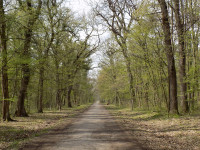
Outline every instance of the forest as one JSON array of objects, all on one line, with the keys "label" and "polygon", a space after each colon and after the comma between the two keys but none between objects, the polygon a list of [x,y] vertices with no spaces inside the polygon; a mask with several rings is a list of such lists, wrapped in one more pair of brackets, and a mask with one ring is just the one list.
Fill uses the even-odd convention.
[{"label": "forest", "polygon": [[197,0],[181,0],[183,1],[175,0],[168,1],[162,0],[156,1],[126,1],[106,2],[96,8],[95,11],[97,15],[107,27],[111,33],[110,38],[103,43],[103,49],[104,59],[100,64],[101,68],[97,81],[98,91],[102,99],[109,103],[114,103],[119,106],[123,105],[132,107],[130,109],[138,108],[146,110],[164,110],[170,114],[189,113],[195,110],[199,110],[199,100],[200,96],[199,89],[199,68],[200,64],[199,43],[199,6],[200,2]]},{"label": "forest", "polygon": [[[70,1],[64,0],[0,0],[0,57],[1,79],[0,105],[1,109],[0,114],[1,119],[0,124],[0,147],[6,148],[5,143],[8,141],[2,140],[14,130],[6,129],[11,126],[19,126],[16,133],[21,136],[30,137],[25,133],[21,133],[21,123],[29,121],[35,117],[48,115],[52,115],[55,117],[53,123],[58,121],[63,114],[63,119],[67,113],[71,116],[83,114],[85,110],[89,109],[92,104],[98,101],[114,116],[120,117],[129,115],[134,116],[141,113],[156,113],[156,117],[162,116],[166,119],[177,118],[183,121],[189,119],[199,120],[200,112],[200,11],[200,0],[144,0],[89,0],[85,1],[90,8],[87,12],[77,15],[72,8]],[[195,122],[195,130],[199,133],[199,124]],[[47,124],[51,124],[51,116],[48,119]],[[28,131],[28,128],[24,127],[23,131]],[[42,125],[45,122],[40,122],[38,126]],[[17,137],[11,140],[16,141]],[[194,138],[197,139],[195,134]]]},{"label": "forest", "polygon": [[[20,117],[26,117],[31,110],[42,113],[44,108],[51,108],[62,109],[62,106],[66,105],[70,107],[90,102],[92,97],[91,95],[92,87],[87,76],[91,61],[90,56],[95,50],[97,46],[96,44],[91,44],[88,42],[91,37],[93,30],[87,20],[81,17],[81,20],[75,19],[69,8],[62,6],[62,2],[57,2],[52,0],[42,1],[43,0],[35,1],[28,0],[26,1],[5,1],[1,0],[0,17],[1,27],[1,61],[2,79],[1,83],[2,87],[1,99],[2,99],[1,103],[3,110],[2,114],[3,120],[11,121],[10,114]],[[82,39],[80,35],[80,31],[85,35]]]}]

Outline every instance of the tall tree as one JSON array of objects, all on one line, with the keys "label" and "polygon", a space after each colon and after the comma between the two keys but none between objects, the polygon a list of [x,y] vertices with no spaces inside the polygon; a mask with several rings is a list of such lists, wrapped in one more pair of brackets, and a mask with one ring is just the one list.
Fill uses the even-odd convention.
[{"label": "tall tree", "polygon": [[[39,91],[38,108],[38,113],[43,113],[43,104],[44,86],[44,81],[45,67],[47,60],[49,52],[50,49],[55,37],[54,28],[55,24],[56,26],[55,20],[56,20],[57,23],[57,19],[55,19],[54,19],[56,15],[57,11],[57,5],[55,0],[55,2],[51,0],[47,0],[46,6],[47,8],[47,15],[44,15],[44,17],[48,18],[50,28],[46,27],[45,23],[42,24],[44,24],[45,36],[46,38],[42,39],[44,40],[43,43],[47,43],[48,44],[44,44],[40,49],[39,54],[40,58],[39,63]],[[50,31],[50,36],[49,33],[49,29]]]},{"label": "tall tree", "polygon": [[110,39],[109,38],[105,44],[105,49],[104,47],[105,53],[105,54],[108,58],[109,60],[109,64],[111,69],[110,74],[111,72],[111,76],[113,83],[113,87],[115,95],[113,99],[114,99],[115,105],[121,106],[120,105],[120,99],[118,89],[116,85],[114,84],[116,84],[117,76],[116,69],[115,54],[117,51],[117,46],[115,42]]},{"label": "tall tree", "polygon": [[7,54],[7,46],[6,29],[6,23],[5,16],[4,5],[4,1],[2,0],[0,0],[0,48],[2,59],[2,66],[1,70],[2,80],[2,88],[3,102],[3,106],[2,111],[3,109],[3,121],[11,121],[9,110],[9,98],[8,81],[8,65]]},{"label": "tall tree", "polygon": [[184,27],[184,19],[183,14],[181,15],[180,9],[180,5],[181,5],[179,0],[173,0],[174,4],[175,7],[174,7],[176,23],[178,37],[179,49],[179,66],[180,66],[179,70],[180,88],[181,99],[182,107],[183,111],[187,113],[188,111],[189,113],[189,107],[187,99],[187,91],[186,74],[186,56],[185,41],[185,37],[186,35]]},{"label": "tall tree", "polygon": [[[18,0],[21,8],[22,7],[23,8],[25,4],[25,7],[27,8],[24,8],[28,14],[26,15],[30,16],[28,18],[26,27],[24,33],[24,42],[22,51],[21,56],[23,59],[27,61],[28,62],[23,62],[21,66],[22,75],[20,91],[18,98],[17,107],[17,111],[16,109],[15,115],[19,117],[28,116],[28,115],[25,109],[24,104],[28,86],[30,79],[31,74],[30,73],[30,69],[28,60],[31,58],[30,53],[31,39],[33,34],[33,30],[34,24],[38,18],[41,10],[42,4],[42,0],[38,0],[37,4],[31,0],[28,0],[24,1]],[[37,6],[36,10],[34,7],[35,4]]]},{"label": "tall tree", "polygon": [[169,88],[169,113],[174,114],[178,114],[178,108],[177,91],[177,85],[176,70],[175,66],[174,53],[172,48],[170,26],[168,12],[167,4],[166,4],[165,0],[158,0],[159,3],[161,8],[162,16],[162,25],[164,34],[165,48],[167,58],[168,66],[168,70]]}]

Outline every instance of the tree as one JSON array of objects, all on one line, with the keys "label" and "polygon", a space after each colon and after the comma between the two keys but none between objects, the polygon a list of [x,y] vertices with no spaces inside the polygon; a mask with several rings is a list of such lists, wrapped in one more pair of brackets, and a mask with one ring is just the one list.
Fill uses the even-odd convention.
[{"label": "tree", "polygon": [[165,1],[166,0],[158,0],[159,3],[161,8],[162,16],[162,25],[164,34],[165,46],[166,56],[167,54],[168,69],[169,87],[169,113],[175,114],[179,114],[178,109],[177,90],[177,85],[176,70],[175,66],[174,53],[172,48],[171,37],[170,27],[168,13],[167,5]]},{"label": "tree", "polygon": [[[47,58],[49,54],[50,49],[55,37],[55,34],[54,29],[57,24],[58,23],[56,18],[55,17],[57,13],[57,6],[56,2],[50,1],[52,0],[47,0],[46,6],[46,10],[44,10],[48,12],[42,16],[46,18],[41,18],[43,19],[47,18],[49,25],[45,25],[47,24],[41,20],[41,21],[43,24],[45,34],[43,38],[44,39],[39,39],[38,42],[42,45],[39,49],[38,47],[39,53],[39,91],[38,108],[38,113],[43,113],[43,104],[44,86],[44,82],[45,76],[44,78],[45,70],[45,66],[47,62]],[[44,45],[41,44],[44,43]],[[50,29],[50,34],[49,32]]]},{"label": "tree", "polygon": [[[181,104],[185,103],[186,106],[181,106],[186,113],[185,108],[190,107],[192,111],[199,107],[197,102],[199,101],[199,79],[198,75],[199,71],[199,53],[198,46],[199,40],[198,36],[200,31],[198,18],[200,10],[196,6],[200,3],[195,0],[193,1],[184,0],[179,2],[174,0],[167,2],[163,0],[156,1],[147,1],[139,3],[135,3],[134,11],[132,11],[134,15],[134,20],[128,32],[123,32],[123,37],[127,37],[126,43],[128,56],[133,77],[133,83],[136,105],[141,109],[157,110],[162,111],[167,109],[172,114],[178,114],[178,102],[179,96]],[[116,84],[122,101],[122,105],[127,105],[128,94],[127,88],[128,84],[125,82],[128,78],[121,78],[124,73],[124,66],[126,63],[121,47],[116,52],[116,56],[118,55],[121,59],[118,58],[115,65],[117,76],[116,80],[112,80],[112,66],[109,61],[107,54],[104,54],[105,58],[103,60],[97,81],[98,88],[102,101],[108,101],[112,103],[114,98],[114,87]],[[105,1],[96,6],[94,10],[100,17],[103,24],[110,29],[111,33],[110,37],[115,37],[115,32],[119,38],[121,38],[119,33],[121,33],[123,26],[119,20],[122,16],[120,12],[119,2],[125,7],[124,1]],[[130,18],[129,15],[124,15],[127,24]],[[178,66],[179,76],[176,76],[176,65]],[[124,82],[120,84],[119,79],[122,79]],[[184,96],[185,102],[181,100]],[[180,86],[184,88],[176,88]],[[115,38],[116,43],[118,39]],[[113,13],[112,10],[116,10]],[[112,29],[115,29],[113,33]],[[109,45],[105,48],[106,50]]]},{"label": "tree", "polygon": [[102,4],[98,6],[98,4],[94,10],[97,16],[101,17],[104,22],[105,22],[109,29],[112,33],[114,35],[115,39],[119,45],[125,61],[126,63],[127,73],[129,80],[129,85],[131,101],[131,107],[133,111],[133,108],[135,100],[135,94],[133,82],[133,74],[131,68],[131,62],[128,53],[127,40],[129,32],[130,32],[131,26],[134,20],[134,10],[136,9],[136,5],[131,1],[125,1],[111,0],[107,0],[103,2],[102,3]]},{"label": "tree", "polygon": [[179,48],[179,56],[180,54],[179,62],[180,70],[179,68],[180,88],[181,99],[182,107],[183,111],[187,113],[189,112],[189,107],[187,99],[187,91],[186,74],[186,56],[185,41],[185,37],[186,35],[184,27],[184,19],[180,12],[180,4],[179,0],[173,0],[174,4],[175,7],[174,7],[176,22],[177,32],[178,36]]},{"label": "tree", "polygon": [[[0,104],[3,104],[3,118],[9,120],[9,102],[12,101],[10,107],[10,114],[23,117],[28,116],[28,112],[36,110],[41,113],[44,108],[54,108],[61,109],[66,103],[68,97],[69,106],[76,106],[91,101],[92,95],[90,91],[92,89],[88,74],[91,64],[90,56],[96,51],[97,45],[92,43],[90,39],[91,39],[94,29],[92,26],[92,21],[87,21],[86,17],[76,18],[68,7],[63,7],[62,1],[49,0],[45,1],[39,0],[18,0],[8,2],[1,1],[0,34],[0,43],[2,67],[2,85],[3,95],[0,94],[4,100]],[[82,36],[83,31],[85,36]]]},{"label": "tree", "polygon": [[2,111],[3,109],[3,121],[11,121],[9,109],[9,97],[8,80],[8,65],[7,54],[7,46],[6,29],[6,21],[5,17],[4,4],[3,0],[0,0],[0,49],[2,57],[2,66],[1,70],[2,80],[2,86],[3,102],[3,106]]},{"label": "tree", "polygon": [[34,5],[33,1],[29,0],[24,1],[18,0],[21,8],[26,10],[28,12],[26,12],[29,17],[27,21],[26,28],[24,32],[24,38],[25,38],[21,55],[22,58],[28,62],[26,62],[22,63],[21,67],[22,75],[20,91],[18,98],[17,111],[16,109],[15,115],[19,117],[29,116],[28,115],[24,106],[25,97],[27,93],[27,90],[31,74],[30,73],[29,60],[31,56],[30,55],[30,51],[31,39],[33,34],[33,30],[34,24],[38,18],[41,10],[42,5],[42,1],[40,0],[38,0],[37,4],[37,8],[35,9],[33,5]]}]

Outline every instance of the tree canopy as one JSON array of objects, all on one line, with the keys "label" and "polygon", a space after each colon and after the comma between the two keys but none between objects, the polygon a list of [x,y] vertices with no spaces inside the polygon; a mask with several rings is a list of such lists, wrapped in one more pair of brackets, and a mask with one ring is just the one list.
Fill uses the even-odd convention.
[{"label": "tree canopy", "polygon": [[[198,0],[185,0],[181,1],[177,0],[138,1],[126,0],[108,0],[100,1],[91,5],[92,9],[89,17],[86,15],[76,16],[71,8],[62,1],[50,0],[28,0],[6,1],[0,0],[0,33],[1,84],[2,91],[0,104],[2,108],[2,116],[3,120],[12,120],[12,115],[23,117],[27,116],[32,111],[36,111],[42,113],[44,109],[57,109],[61,110],[63,106],[73,107],[99,99],[103,102],[112,103],[118,106],[130,106],[133,111],[136,108],[148,110],[163,110],[171,114],[188,113],[199,108],[199,101],[200,97],[199,88],[199,68],[200,64],[199,45],[199,32],[200,26],[199,22],[200,4]],[[94,64],[92,56],[98,51],[102,54],[97,77],[92,76],[89,72],[91,71]],[[107,36],[102,39],[103,31]],[[99,30],[103,30],[102,34]]]}]

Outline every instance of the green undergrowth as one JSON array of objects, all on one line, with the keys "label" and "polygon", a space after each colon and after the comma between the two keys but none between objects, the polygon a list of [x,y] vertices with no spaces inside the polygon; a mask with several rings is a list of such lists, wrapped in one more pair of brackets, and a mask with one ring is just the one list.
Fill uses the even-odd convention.
[{"label": "green undergrowth", "polygon": [[132,111],[130,108],[124,107],[120,107],[113,105],[105,105],[106,109],[107,109],[111,112],[110,113],[121,118],[127,118],[137,120],[156,120],[156,119],[160,120],[173,119],[178,118],[191,117],[200,116],[200,112],[198,111],[194,111],[191,113],[186,114],[182,114],[180,113],[179,115],[175,114],[169,114],[165,111],[155,111],[151,110],[147,111],[148,110],[143,110],[136,108]]},{"label": "green undergrowth", "polygon": [[63,108],[61,111],[57,110],[44,110],[44,113],[33,113],[29,114],[29,117],[16,117],[12,118],[17,121],[14,122],[0,122],[0,149],[18,149],[22,143],[26,142],[34,137],[36,137],[48,132],[52,129],[56,128],[63,123],[70,123],[70,119],[86,110],[92,104],[90,103],[91,104],[82,105],[77,107],[69,108]]},{"label": "green undergrowth", "polygon": [[137,120],[145,120],[162,119],[167,119],[168,117],[168,115],[164,113],[157,112],[151,111],[137,110],[139,109],[131,111],[130,108],[122,107],[118,107],[114,105],[105,105],[106,109],[107,109],[111,112],[110,113],[121,118],[127,118]]}]

